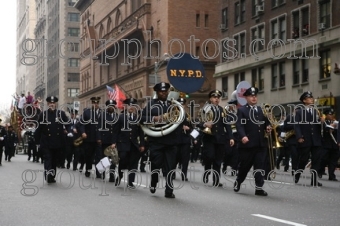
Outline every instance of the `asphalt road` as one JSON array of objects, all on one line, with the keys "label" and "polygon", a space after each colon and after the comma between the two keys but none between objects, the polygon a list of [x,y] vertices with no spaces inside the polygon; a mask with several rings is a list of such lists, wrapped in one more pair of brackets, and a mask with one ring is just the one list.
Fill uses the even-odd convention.
[{"label": "asphalt road", "polygon": [[[115,187],[113,183],[106,182],[93,178],[85,178],[83,174],[68,169],[58,169],[57,184],[45,184],[43,178],[43,165],[39,163],[27,162],[27,156],[19,154],[12,158],[12,162],[3,161],[0,167],[0,226],[21,225],[151,225],[228,225],[242,226],[249,225],[255,226],[272,225],[282,226],[286,225],[331,226],[340,226],[340,182],[328,181],[327,175],[319,181],[324,185],[318,188],[310,186],[310,175],[306,174],[306,178],[301,178],[300,183],[295,185],[289,173],[278,171],[274,181],[266,181],[264,188],[268,193],[267,197],[254,196],[254,182],[250,174],[238,193],[234,192],[232,187],[235,177],[223,175],[221,181],[225,186],[220,188],[211,187],[211,177],[208,186],[202,183],[203,167],[198,163],[192,163],[188,182],[182,182],[178,173],[174,184],[176,199],[168,199],[164,197],[164,188],[157,188],[156,194],[150,194],[148,187],[150,173],[138,173],[139,180],[134,190],[127,188],[123,180],[119,187]],[[337,170],[336,174],[340,180],[340,174]]]}]

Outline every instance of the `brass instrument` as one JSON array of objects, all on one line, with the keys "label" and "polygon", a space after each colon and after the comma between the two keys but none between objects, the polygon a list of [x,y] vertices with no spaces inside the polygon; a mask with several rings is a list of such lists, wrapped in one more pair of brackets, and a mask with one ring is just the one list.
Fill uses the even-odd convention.
[{"label": "brass instrument", "polygon": [[[269,139],[268,140],[268,150],[269,156],[270,170],[273,171],[270,175],[271,179],[273,179],[276,177],[275,166],[276,168],[274,152],[273,147],[273,141],[271,132],[265,134],[265,138]],[[273,117],[272,113],[270,109],[270,105],[268,104],[263,104],[261,107],[264,115],[270,122],[272,125],[272,120],[271,120]],[[281,146],[278,140],[276,129],[277,127],[277,123],[273,125],[270,126],[274,127],[271,129],[274,131],[275,141],[275,147],[277,148]]]},{"label": "brass instrument", "polygon": [[106,148],[105,147],[104,154],[104,155],[111,158],[112,163],[116,164],[116,166],[119,162],[119,157],[118,153],[117,148],[111,148],[111,145],[109,146]]},{"label": "brass instrument", "polygon": [[287,132],[286,132],[284,136],[285,137],[279,137],[279,141],[281,138],[282,141],[280,142],[285,142],[291,137],[294,135],[295,135],[295,130],[291,130]]},{"label": "brass instrument", "polygon": [[[214,120],[214,116],[213,112],[211,108],[212,108],[212,105],[211,105],[207,103],[206,103],[202,110],[204,111],[201,114],[202,121],[205,122],[213,121]],[[211,135],[212,133],[210,128],[208,127],[205,128],[201,131],[206,134]]]},{"label": "brass instrument", "polygon": [[83,139],[80,135],[80,137],[74,140],[73,145],[77,147],[81,145],[83,143]]}]

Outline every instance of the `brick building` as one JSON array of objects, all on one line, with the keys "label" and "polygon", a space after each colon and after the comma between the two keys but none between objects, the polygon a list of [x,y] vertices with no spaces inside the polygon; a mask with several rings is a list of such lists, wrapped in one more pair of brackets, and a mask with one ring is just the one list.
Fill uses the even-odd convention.
[{"label": "brick building", "polygon": [[[189,0],[185,1],[179,0],[166,1],[154,0],[127,0],[123,1],[89,0],[78,0],[74,6],[81,11],[81,24],[80,37],[81,41],[80,80],[80,99],[82,107],[88,105],[91,96],[100,96],[103,104],[107,98],[106,91],[106,85],[112,86],[117,83],[128,95],[137,99],[141,104],[146,96],[153,96],[153,85],[158,82],[167,81],[166,68],[167,63],[163,55],[167,52],[170,56],[180,52],[190,52],[190,36],[200,40],[191,42],[191,52],[197,55],[205,67],[206,79],[201,89],[189,95],[189,99],[195,99],[196,103],[204,104],[207,99],[207,95],[210,90],[215,88],[215,82],[213,78],[216,63],[219,59],[219,55],[215,53],[214,46],[216,42],[204,40],[215,39],[221,34],[218,26],[220,19],[219,1]],[[105,44],[104,40],[113,40]]]}]

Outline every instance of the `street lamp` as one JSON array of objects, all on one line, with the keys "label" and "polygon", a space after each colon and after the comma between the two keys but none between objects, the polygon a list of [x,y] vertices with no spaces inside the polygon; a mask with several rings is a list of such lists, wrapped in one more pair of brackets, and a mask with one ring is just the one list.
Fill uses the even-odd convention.
[{"label": "street lamp", "polygon": [[151,87],[156,84],[158,83],[158,71],[164,63],[165,62],[169,61],[170,59],[169,55],[167,54],[169,53],[164,53],[164,54],[160,61],[156,61],[155,63],[154,70],[154,74],[151,74],[150,77],[151,79],[152,77],[153,83],[150,82],[150,78],[149,81],[149,87]]}]

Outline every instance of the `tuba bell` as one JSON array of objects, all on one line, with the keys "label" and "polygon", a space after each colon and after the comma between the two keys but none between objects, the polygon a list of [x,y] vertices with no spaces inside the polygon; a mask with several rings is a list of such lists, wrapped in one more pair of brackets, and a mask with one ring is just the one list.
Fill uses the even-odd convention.
[{"label": "tuba bell", "polygon": [[140,124],[142,125],[140,125],[144,133],[149,136],[154,137],[160,137],[165,136],[169,134],[174,131],[185,118],[186,114],[183,107],[179,102],[172,98],[171,101],[173,107],[169,113],[164,113],[163,116],[163,120],[169,122],[165,125],[161,126],[147,125]]},{"label": "tuba bell", "polygon": [[80,137],[74,140],[73,145],[77,147],[81,145],[83,143],[83,139],[80,135]]}]

